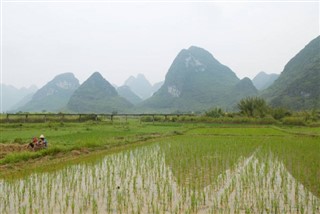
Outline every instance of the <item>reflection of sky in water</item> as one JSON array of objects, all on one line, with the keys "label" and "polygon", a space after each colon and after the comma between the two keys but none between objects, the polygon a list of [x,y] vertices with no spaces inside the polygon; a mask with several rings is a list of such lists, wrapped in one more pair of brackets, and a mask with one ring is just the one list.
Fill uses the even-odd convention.
[{"label": "reflection of sky in water", "polygon": [[[273,212],[292,212],[298,209],[309,212],[318,211],[320,203],[318,198],[309,192],[300,184],[296,181],[279,160],[271,155],[265,160],[258,159],[255,152],[248,157],[240,157],[236,165],[231,169],[227,169],[222,172],[210,183],[205,186],[198,185],[195,180],[189,179],[192,183],[178,184],[176,176],[174,165],[167,165],[166,149],[174,149],[170,147],[156,144],[114,154],[109,155],[93,164],[80,164],[66,167],[66,168],[52,173],[34,174],[24,179],[8,182],[0,181],[0,213],[27,213],[31,212],[56,213],[90,213],[94,212],[107,213],[131,212],[154,213],[158,212],[179,213],[194,211],[206,213],[210,211],[221,211],[232,212],[236,210],[244,211],[250,208],[250,212],[258,212],[262,210]],[[171,161],[175,161],[173,156]],[[206,172],[203,176],[207,176]]]}]

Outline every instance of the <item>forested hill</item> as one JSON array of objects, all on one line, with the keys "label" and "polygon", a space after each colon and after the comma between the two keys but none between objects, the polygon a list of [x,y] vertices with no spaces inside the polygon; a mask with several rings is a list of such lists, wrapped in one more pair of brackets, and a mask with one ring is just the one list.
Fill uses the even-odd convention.
[{"label": "forested hill", "polygon": [[246,96],[255,95],[257,91],[250,80],[245,80],[246,84],[241,85],[242,91],[236,91],[235,89],[240,81],[240,80],[230,68],[222,64],[214,58],[212,54],[201,48],[193,46],[188,49],[182,49],[174,60],[166,75],[165,81],[161,88],[150,98],[141,104],[141,108],[147,111],[158,111],[162,112],[183,111],[195,111],[204,110],[213,107],[222,107],[231,109],[237,101]]},{"label": "forested hill", "polygon": [[58,75],[35,93],[30,101],[16,111],[39,112],[44,111],[55,112],[59,111],[65,107],[74,91],[79,87],[79,80],[75,77],[73,73],[65,73]]},{"label": "forested hill", "polygon": [[95,72],[75,91],[68,102],[67,109],[72,112],[89,113],[111,113],[116,111],[123,112],[127,110],[133,106],[131,103],[124,98],[119,96],[115,88],[106,80],[102,76],[99,72]]},{"label": "forested hill", "polygon": [[314,39],[308,44],[295,56],[286,64],[283,71],[277,80],[267,89],[262,92],[262,97],[267,99],[272,106],[279,106],[289,108],[295,110],[309,109],[320,108],[320,39],[320,35]]}]

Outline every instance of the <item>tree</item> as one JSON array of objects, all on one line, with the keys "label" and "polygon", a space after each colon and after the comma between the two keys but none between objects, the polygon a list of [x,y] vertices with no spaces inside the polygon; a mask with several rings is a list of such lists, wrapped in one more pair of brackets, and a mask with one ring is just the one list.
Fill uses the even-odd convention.
[{"label": "tree", "polygon": [[240,111],[240,113],[249,117],[264,117],[268,112],[269,107],[267,106],[266,102],[263,98],[255,97],[248,97],[241,99],[237,105],[237,106]]}]

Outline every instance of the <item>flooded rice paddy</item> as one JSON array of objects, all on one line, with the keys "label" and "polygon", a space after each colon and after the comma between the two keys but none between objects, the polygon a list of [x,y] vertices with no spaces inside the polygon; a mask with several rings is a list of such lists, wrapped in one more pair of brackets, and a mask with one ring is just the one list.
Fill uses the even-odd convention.
[{"label": "flooded rice paddy", "polygon": [[22,179],[6,180],[0,180],[0,213],[319,213],[320,201],[318,194],[302,179],[297,180],[288,169],[288,162],[271,149],[267,142],[261,142],[261,138],[242,138],[237,140],[233,137],[205,136],[178,136],[159,141],[159,142],[109,155],[91,162],[67,166],[63,169],[48,173],[34,173]]}]

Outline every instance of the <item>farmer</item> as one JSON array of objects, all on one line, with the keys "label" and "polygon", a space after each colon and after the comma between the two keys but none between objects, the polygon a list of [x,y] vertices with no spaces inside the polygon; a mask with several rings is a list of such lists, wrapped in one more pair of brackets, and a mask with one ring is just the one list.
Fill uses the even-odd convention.
[{"label": "farmer", "polygon": [[29,143],[28,148],[32,148],[32,149],[38,144],[38,140],[37,137],[33,137],[31,142]]},{"label": "farmer", "polygon": [[44,148],[47,148],[47,145],[48,143],[43,134],[41,134],[39,138],[40,138],[39,142],[37,143],[40,145]]}]

